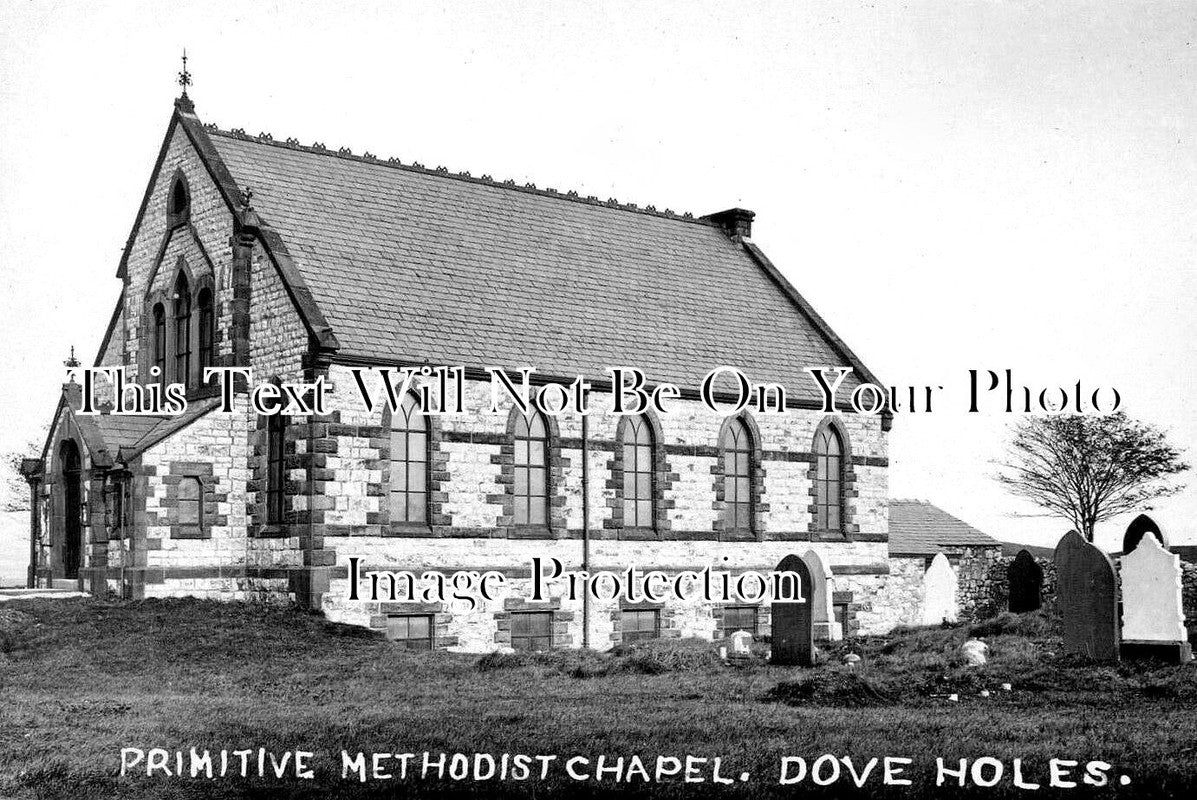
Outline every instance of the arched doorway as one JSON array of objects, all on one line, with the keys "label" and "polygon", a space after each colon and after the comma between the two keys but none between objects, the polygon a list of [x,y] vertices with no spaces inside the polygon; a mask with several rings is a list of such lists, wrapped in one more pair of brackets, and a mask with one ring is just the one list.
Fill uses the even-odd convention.
[{"label": "arched doorway", "polygon": [[62,443],[60,453],[61,475],[63,491],[63,529],[64,533],[62,557],[63,577],[69,579],[77,578],[81,564],[82,548],[81,503],[81,461],[78,447],[74,441],[68,440]]},{"label": "arched doorway", "polygon": [[792,572],[798,575],[804,603],[774,602],[772,606],[772,663],[782,665],[813,666],[814,661],[813,624],[813,594],[811,573],[804,561],[796,555],[786,555],[777,567],[777,572]]}]

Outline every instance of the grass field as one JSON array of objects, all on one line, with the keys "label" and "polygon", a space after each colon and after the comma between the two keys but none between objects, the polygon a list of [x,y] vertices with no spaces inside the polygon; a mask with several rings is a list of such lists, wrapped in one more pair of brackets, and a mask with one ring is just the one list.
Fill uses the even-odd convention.
[{"label": "grass field", "polygon": [[[1197,669],[1145,665],[1093,666],[1061,658],[1051,621],[1039,616],[998,618],[981,627],[994,652],[989,666],[969,670],[955,655],[969,628],[915,630],[852,643],[864,659],[854,673],[839,665],[839,651],[829,651],[827,665],[810,670],[719,663],[709,643],[674,643],[607,655],[580,652],[495,656],[408,653],[364,630],[337,626],[298,611],[184,600],[119,603],[85,599],[0,603],[0,797],[420,797],[440,795],[543,797],[637,796],[938,797],[1177,797],[1197,783]],[[372,753],[558,754],[545,780],[341,780],[341,750]],[[119,774],[121,748],[313,750],[314,779],[168,777]],[[719,757],[732,785],[711,785],[710,764],[697,767],[706,783],[572,780],[562,766],[568,756],[598,757],[641,756],[652,773],[657,756]],[[872,757],[906,757],[912,786],[885,786],[880,763],[858,789],[843,761],[840,779],[826,786],[776,784],[782,756],[804,756],[809,764],[822,754],[850,757],[858,770]],[[1003,779],[993,788],[935,786],[935,759],[994,757],[1006,763]],[[1088,760],[1112,763],[1108,786],[1051,790],[1047,763],[1053,758],[1080,761],[1070,776],[1079,781]],[[1016,789],[1009,778],[1013,758],[1022,758],[1024,778],[1044,788]]]}]

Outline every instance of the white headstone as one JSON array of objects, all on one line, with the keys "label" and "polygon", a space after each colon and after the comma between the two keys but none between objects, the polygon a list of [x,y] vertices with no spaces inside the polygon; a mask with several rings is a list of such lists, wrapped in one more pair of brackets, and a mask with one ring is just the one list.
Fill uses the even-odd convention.
[{"label": "white headstone", "polygon": [[732,653],[736,655],[746,655],[750,653],[750,646],[753,641],[753,635],[746,631],[740,630],[731,635]]},{"label": "white headstone", "polygon": [[1121,574],[1123,607],[1122,622],[1122,637],[1124,641],[1141,642],[1182,642],[1187,639],[1182,602],[1182,575],[1179,556],[1164,549],[1154,535],[1143,536],[1135,550],[1121,557]]},{"label": "white headstone", "polygon": [[951,623],[957,621],[957,596],[958,582],[956,574],[944,553],[939,553],[934,558],[924,574],[923,625],[941,624],[945,619]]}]

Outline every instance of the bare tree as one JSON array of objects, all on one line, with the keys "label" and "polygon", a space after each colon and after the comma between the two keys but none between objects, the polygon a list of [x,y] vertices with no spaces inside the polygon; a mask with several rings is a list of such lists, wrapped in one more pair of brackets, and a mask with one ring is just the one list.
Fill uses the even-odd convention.
[{"label": "bare tree", "polygon": [[22,460],[26,458],[35,458],[40,455],[48,430],[48,425],[41,425],[41,431],[28,439],[23,447],[0,452],[0,510],[7,511],[29,510],[30,504],[30,494],[26,480],[20,471]]},{"label": "bare tree", "polygon": [[1177,450],[1167,443],[1164,431],[1119,412],[1111,415],[1057,415],[1022,418],[1014,427],[1014,434],[997,479],[1013,493],[1067,519],[1092,543],[1096,524],[1124,513],[1148,509],[1150,501],[1177,493],[1183,486],[1169,479],[1189,469]]}]

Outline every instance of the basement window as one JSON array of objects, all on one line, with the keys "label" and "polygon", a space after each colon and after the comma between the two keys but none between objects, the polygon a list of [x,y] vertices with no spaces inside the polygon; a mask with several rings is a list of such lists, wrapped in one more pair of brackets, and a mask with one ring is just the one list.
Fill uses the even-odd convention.
[{"label": "basement window", "polygon": [[755,637],[758,633],[758,609],[754,606],[729,606],[724,608],[722,629],[724,636],[728,636],[737,631],[742,630],[746,631]]},{"label": "basement window", "polygon": [[386,632],[387,638],[408,649],[429,651],[433,649],[433,619],[431,615],[392,615],[387,617],[387,627]]},{"label": "basement window", "polygon": [[552,648],[553,630],[552,612],[512,612],[511,617],[511,645],[513,649],[521,651],[546,651]]},{"label": "basement window", "polygon": [[659,638],[660,634],[660,609],[624,609],[621,614],[622,628],[622,641],[626,643],[649,640]]}]

